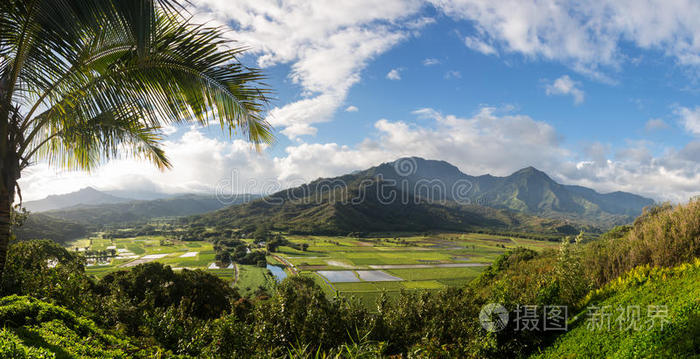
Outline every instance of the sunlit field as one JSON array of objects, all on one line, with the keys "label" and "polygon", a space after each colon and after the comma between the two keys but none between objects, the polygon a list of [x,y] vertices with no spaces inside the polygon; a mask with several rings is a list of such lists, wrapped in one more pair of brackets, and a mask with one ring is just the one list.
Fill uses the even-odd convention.
[{"label": "sunlit field", "polygon": [[[308,244],[305,251],[286,246],[279,247],[275,253],[267,258],[269,265],[284,266],[288,275],[292,274],[290,265],[298,275],[312,278],[324,291],[328,297],[343,296],[349,299],[353,297],[371,310],[382,292],[389,298],[397,296],[403,290],[437,290],[449,287],[462,287],[477,276],[493,259],[507,250],[519,247],[541,250],[556,247],[557,243],[552,242],[483,234],[441,233],[437,234],[370,238],[289,235],[284,237],[296,245]],[[203,241],[175,241],[163,236],[143,236],[128,238],[107,239],[97,236],[68,242],[67,247],[74,252],[116,250],[116,256],[99,260],[86,266],[86,272],[99,278],[113,271],[129,268],[142,263],[159,262],[168,265],[175,270],[188,269],[203,269],[229,282],[244,296],[251,297],[264,290],[271,290],[277,281],[268,269],[250,265],[233,265],[227,268],[219,268],[216,263],[214,248],[211,243]],[[244,239],[245,242],[252,243],[252,239]],[[236,279],[236,266],[239,274]]]}]

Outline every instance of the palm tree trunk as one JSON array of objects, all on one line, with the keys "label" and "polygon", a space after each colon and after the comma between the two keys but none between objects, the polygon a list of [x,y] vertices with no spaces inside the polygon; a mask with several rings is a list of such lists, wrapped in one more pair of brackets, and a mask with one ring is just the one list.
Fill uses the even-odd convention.
[{"label": "palm tree trunk", "polygon": [[19,171],[18,162],[14,153],[1,160],[0,166],[0,280],[4,274],[4,271],[8,252],[11,235],[11,210],[15,195],[15,190],[16,182],[19,177]]},{"label": "palm tree trunk", "polygon": [[0,191],[0,278],[2,278],[4,271],[8,250],[11,233],[11,210],[12,200],[10,197],[10,192],[5,189],[5,185],[0,185],[3,187]]},{"label": "palm tree trunk", "polygon": [[8,187],[11,171],[8,167],[9,152],[9,134],[10,108],[12,103],[12,99],[9,82],[10,76],[9,71],[5,71],[0,78],[0,281],[4,273],[11,233],[11,204],[14,198],[14,183],[12,183],[12,187]]}]

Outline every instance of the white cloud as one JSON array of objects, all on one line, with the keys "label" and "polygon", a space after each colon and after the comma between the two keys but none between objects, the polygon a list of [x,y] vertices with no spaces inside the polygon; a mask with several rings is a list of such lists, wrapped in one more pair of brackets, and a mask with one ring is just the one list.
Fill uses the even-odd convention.
[{"label": "white cloud", "polygon": [[700,24],[697,20],[700,16],[700,3],[692,0],[669,1],[665,0],[604,0],[589,2],[570,0],[544,0],[532,1],[510,0],[500,1],[478,0],[428,0],[452,18],[470,20],[477,32],[465,39],[465,44],[471,48],[486,54],[505,53],[518,53],[530,59],[543,59],[560,62],[579,72],[605,81],[608,77],[602,73],[607,69],[618,70],[623,62],[630,61],[620,48],[625,44],[631,44],[645,50],[659,50],[682,65],[700,66]]},{"label": "white cloud", "polygon": [[125,158],[112,160],[90,173],[79,171],[61,171],[54,169],[43,163],[30,167],[24,171],[20,182],[26,200],[42,198],[49,194],[71,192],[87,186],[108,190],[119,189],[154,191],[173,193],[191,192],[206,192],[211,193],[221,179],[230,177],[230,171],[234,168],[239,168],[250,178],[265,177],[272,166],[271,160],[263,153],[257,153],[251,144],[243,140],[224,141],[207,136],[207,128],[189,128],[178,140],[168,140],[163,142],[163,149],[173,165],[172,169],[161,172],[148,162]]},{"label": "white cloud", "polygon": [[275,107],[269,113],[267,118],[270,124],[277,128],[282,128],[281,132],[289,137],[293,139],[302,135],[312,135],[316,133],[316,129],[310,125],[316,123],[329,121],[337,107],[341,105],[344,99],[344,95],[333,93],[325,93],[315,97],[307,98],[294,102],[282,107]]},{"label": "white cloud", "polygon": [[91,174],[80,172],[58,172],[41,163],[25,171],[20,181],[26,200],[38,199],[50,194],[74,191],[89,185],[103,189],[155,190],[169,192],[211,192],[223,183],[235,192],[270,193],[280,189],[301,184],[320,177],[336,176],[363,169],[404,156],[419,156],[447,161],[459,167],[463,172],[474,175],[487,174],[506,175],[530,164],[548,173],[561,183],[585,185],[602,192],[623,190],[665,200],[682,201],[700,193],[700,142],[691,142],[679,151],[672,148],[663,149],[659,155],[653,155],[648,142],[632,142],[626,147],[613,150],[609,144],[596,142],[589,144],[580,152],[564,147],[561,137],[551,125],[524,115],[510,113],[513,109],[482,107],[471,117],[445,115],[431,108],[416,109],[414,115],[423,119],[419,125],[412,122],[383,119],[374,122],[374,132],[354,147],[334,143],[303,143],[287,146],[283,155],[273,156],[267,153],[256,153],[251,145],[243,140],[225,141],[212,138],[202,128],[190,128],[179,139],[165,141],[164,146],[174,165],[172,170],[160,172],[148,163],[124,159],[111,161]]},{"label": "white cloud", "polygon": [[488,44],[482,40],[471,36],[467,36],[464,40],[466,46],[471,49],[481,53],[485,55],[497,55],[497,50],[493,46]]},{"label": "white cloud", "polygon": [[447,71],[444,76],[445,79],[460,79],[462,76],[460,71],[454,70],[449,70],[451,71]]},{"label": "white cloud", "polygon": [[682,124],[687,132],[696,136],[700,136],[700,106],[696,106],[695,108],[678,107],[674,112],[679,116]]},{"label": "white cloud", "polygon": [[407,22],[406,27],[410,29],[419,30],[425,27],[426,26],[436,23],[436,19],[429,17],[421,17],[414,20]]},{"label": "white cloud", "polygon": [[651,119],[646,122],[645,126],[645,130],[649,132],[660,130],[668,129],[670,126],[662,119],[657,118],[655,119]]},{"label": "white cloud", "polygon": [[334,113],[342,104],[350,88],[360,80],[360,74],[369,61],[409,36],[414,31],[433,22],[431,18],[410,18],[421,8],[420,0],[388,0],[384,1],[354,0],[325,2],[321,1],[287,0],[283,1],[269,0],[250,1],[242,0],[194,0],[198,20],[231,25],[230,37],[253,49],[259,66],[266,67],[278,64],[291,64],[291,80],[302,87],[304,98],[296,102],[273,108],[269,120],[273,125],[292,138],[316,133],[312,124],[331,120]]},{"label": "white cloud", "polygon": [[401,69],[399,68],[398,68],[390,70],[386,75],[386,78],[390,80],[395,80],[393,81],[401,80],[401,75],[400,73]]},{"label": "white cloud", "polygon": [[169,136],[174,134],[178,131],[178,127],[174,125],[170,124],[165,124],[165,125],[161,127],[161,129],[162,133],[166,136]]},{"label": "white cloud", "polygon": [[579,88],[580,83],[571,79],[568,75],[563,75],[552,83],[546,86],[546,91],[547,95],[572,95],[575,104],[581,104],[584,100],[584,91]]},{"label": "white cloud", "polygon": [[359,110],[359,108],[353,105],[348,106],[345,110],[345,112],[358,112]]},{"label": "white cloud", "polygon": [[432,66],[440,64],[441,62],[439,59],[435,58],[427,58],[423,60],[422,64],[425,66]]}]

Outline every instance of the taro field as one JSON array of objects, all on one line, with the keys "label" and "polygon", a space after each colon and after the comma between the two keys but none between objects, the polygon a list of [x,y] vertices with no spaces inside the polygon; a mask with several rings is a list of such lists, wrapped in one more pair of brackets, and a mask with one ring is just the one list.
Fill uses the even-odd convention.
[{"label": "taro field", "polygon": [[525,247],[537,250],[556,247],[558,243],[482,234],[454,234],[444,233],[431,235],[373,238],[286,235],[285,238],[303,248],[302,243],[307,245],[305,252],[285,245],[267,257],[269,267],[265,268],[249,265],[239,265],[220,268],[215,264],[215,252],[211,243],[203,241],[174,241],[162,236],[145,236],[129,238],[105,239],[98,236],[74,241],[68,244],[70,250],[82,252],[93,251],[112,251],[116,256],[88,261],[86,272],[99,278],[111,272],[149,262],[158,262],[171,266],[174,270],[189,269],[203,269],[228,281],[244,296],[252,296],[273,288],[278,280],[287,275],[297,274],[311,277],[330,296],[340,295],[358,300],[369,308],[373,308],[380,293],[384,292],[390,299],[403,290],[437,290],[448,287],[463,286],[478,275],[498,256],[510,248]]},{"label": "taro field", "polygon": [[436,290],[452,286],[463,286],[477,276],[498,256],[510,248],[523,247],[539,250],[556,247],[558,243],[482,234],[452,234],[446,233],[422,236],[374,238],[329,237],[325,236],[285,236],[288,240],[300,245],[304,243],[308,245],[306,252],[289,247],[280,247],[276,254],[281,257],[301,275],[310,276],[331,296],[339,295],[355,298],[371,309],[382,291],[390,298],[405,290]]}]

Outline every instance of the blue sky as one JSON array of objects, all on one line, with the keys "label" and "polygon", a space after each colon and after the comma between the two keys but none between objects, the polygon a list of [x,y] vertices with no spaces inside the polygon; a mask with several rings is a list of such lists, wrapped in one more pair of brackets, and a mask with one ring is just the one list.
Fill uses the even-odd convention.
[{"label": "blue sky", "polygon": [[[605,83],[576,72],[560,63],[529,58],[517,53],[486,55],[466,47],[460,34],[467,34],[474,31],[470,23],[454,21],[444,16],[438,16],[436,23],[428,25],[416,36],[411,37],[375,59],[362,72],[362,80],[350,90],[344,104],[362,109],[356,112],[346,112],[341,108],[334,114],[333,121],[319,125],[315,141],[355,144],[365,139],[375,120],[382,118],[407,121],[415,121],[411,113],[420,108],[429,107],[460,116],[472,116],[481,106],[513,107],[514,112],[525,114],[553,125],[562,136],[565,144],[574,147],[597,141],[608,143],[614,148],[625,148],[629,140],[651,140],[658,144],[680,148],[693,138],[679,126],[678,117],[672,112],[676,106],[693,106],[698,99],[697,77],[688,69],[679,68],[673,59],[653,51],[643,53],[630,46],[623,46],[623,52],[642,57],[639,62],[605,72],[615,83]],[[299,99],[303,89],[288,78],[291,68],[288,63],[268,68],[269,82],[278,93],[276,104],[289,103]],[[585,94],[582,103],[575,103],[572,95],[547,95],[546,87],[561,76],[569,76]],[[669,127],[665,130],[647,131],[644,126],[651,119],[663,119]],[[386,74],[395,69],[399,70],[400,80],[387,79]],[[280,136],[281,143],[272,152],[284,150],[284,145],[290,143],[285,136]]]},{"label": "blue sky", "polygon": [[57,172],[40,163],[22,182],[30,198],[75,190],[88,185],[106,189],[144,189],[170,192],[211,191],[235,173],[238,184],[234,190],[266,191],[266,187],[284,187],[324,176],[334,176],[410,155],[447,160],[467,173],[505,175],[532,164],[562,183],[586,185],[602,192],[621,190],[643,194],[658,200],[682,201],[700,193],[700,27],[700,3],[688,1],[594,1],[581,4],[573,1],[389,0],[312,1],[291,0],[271,1],[196,0],[191,10],[197,21],[229,27],[231,38],[252,48],[242,61],[262,68],[276,93],[267,118],[276,130],[277,142],[258,155],[241,138],[223,138],[216,129],[188,127],[167,129],[166,148],[176,168],[167,173],[158,173],[145,164],[128,159],[111,161],[93,174]]}]

